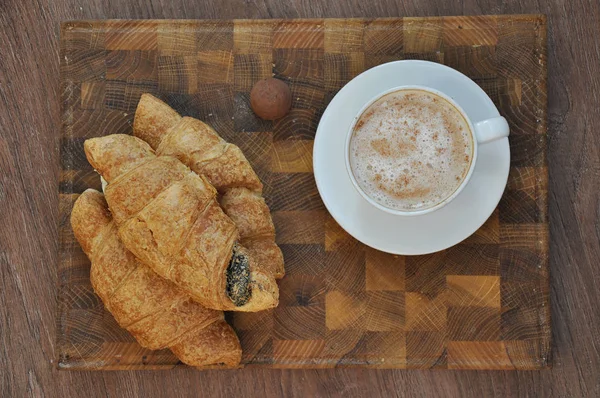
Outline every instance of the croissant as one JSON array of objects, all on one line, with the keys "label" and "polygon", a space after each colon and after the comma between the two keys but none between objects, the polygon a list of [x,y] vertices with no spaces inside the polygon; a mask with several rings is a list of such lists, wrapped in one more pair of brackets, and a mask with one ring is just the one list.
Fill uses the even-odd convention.
[{"label": "croissant", "polygon": [[206,176],[213,185],[219,190],[235,187],[243,187],[253,190],[262,191],[262,184],[240,149],[236,146],[226,142],[210,127],[199,120],[189,117],[182,117],[165,103],[150,94],[143,94],[137,107],[133,125],[134,135],[149,143],[156,151],[157,155],[168,155],[177,157],[195,172]]},{"label": "croissant", "polygon": [[133,128],[134,135],[148,142],[158,155],[174,156],[199,175],[204,175],[222,195],[221,206],[225,212],[235,223],[238,228],[241,242],[269,268],[279,280],[284,274],[284,263],[281,251],[275,242],[275,230],[268,207],[260,193],[262,189],[262,184],[254,172],[251,166],[238,147],[223,140],[211,127],[197,119],[181,116],[164,102],[149,94],[143,94],[136,110]]},{"label": "croissant", "polygon": [[91,262],[91,278],[92,286],[108,310],[122,327],[129,331],[142,346],[151,349],[169,348],[181,361],[189,365],[199,367],[214,365],[237,366],[241,358],[241,349],[239,341],[231,326],[226,323],[222,311],[208,309],[193,301],[172,283],[162,278],[137,260],[133,254],[126,249],[118,238],[116,225],[112,220],[104,196],[99,192],[88,188],[75,202],[71,216],[71,223],[75,236]]},{"label": "croissant", "polygon": [[220,310],[245,311],[258,311],[274,307],[278,302],[278,288],[272,273],[263,267],[238,240],[236,225],[222,210],[216,200],[216,191],[206,178],[193,172],[173,156],[157,156],[147,143],[135,137],[126,135],[111,135],[85,140],[84,147],[87,159],[108,183],[105,190],[105,196],[118,228],[118,233],[125,247],[162,277],[171,281],[205,307]]}]

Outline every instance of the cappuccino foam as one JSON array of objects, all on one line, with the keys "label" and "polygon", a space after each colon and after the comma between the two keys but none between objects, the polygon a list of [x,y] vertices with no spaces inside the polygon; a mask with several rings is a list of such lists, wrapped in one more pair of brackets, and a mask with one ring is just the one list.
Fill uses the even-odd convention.
[{"label": "cappuccino foam", "polygon": [[411,211],[426,209],[435,206],[453,194],[461,184],[468,173],[473,155],[473,142],[469,125],[460,112],[448,100],[429,92],[416,89],[407,89],[390,93],[377,100],[364,111],[355,125],[350,141],[349,156],[351,170],[359,186],[368,196],[381,205],[394,210]]}]

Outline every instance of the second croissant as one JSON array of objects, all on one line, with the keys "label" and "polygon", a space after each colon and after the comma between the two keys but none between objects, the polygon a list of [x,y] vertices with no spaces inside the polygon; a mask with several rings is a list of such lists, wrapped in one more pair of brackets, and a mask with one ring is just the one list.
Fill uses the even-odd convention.
[{"label": "second croissant", "polygon": [[148,142],[158,155],[166,155],[176,157],[193,171],[200,175],[204,175],[222,196],[220,202],[221,206],[227,215],[232,218],[239,231],[241,242],[271,270],[279,280],[284,274],[284,263],[281,251],[275,242],[275,230],[269,210],[261,194],[262,184],[241,150],[236,146],[223,140],[214,129],[201,121],[190,117],[182,117],[164,102],[149,94],[143,94],[137,107],[133,127],[133,135]]}]

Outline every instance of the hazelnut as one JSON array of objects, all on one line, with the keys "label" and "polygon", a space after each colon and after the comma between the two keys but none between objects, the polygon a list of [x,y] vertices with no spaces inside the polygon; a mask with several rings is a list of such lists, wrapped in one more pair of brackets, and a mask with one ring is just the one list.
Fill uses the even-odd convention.
[{"label": "hazelnut", "polygon": [[250,102],[252,110],[261,118],[267,120],[273,120],[278,119],[286,115],[290,111],[292,99],[291,91],[288,85],[282,81],[274,78],[268,78],[258,81],[253,87],[250,94]]}]

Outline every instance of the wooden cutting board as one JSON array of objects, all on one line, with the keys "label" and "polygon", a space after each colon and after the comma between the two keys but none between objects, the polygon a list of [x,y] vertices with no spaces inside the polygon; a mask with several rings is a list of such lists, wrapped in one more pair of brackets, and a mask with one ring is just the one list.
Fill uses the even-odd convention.
[{"label": "wooden cutting board", "polygon": [[[388,368],[533,369],[550,367],[550,331],[546,141],[546,28],[544,16],[485,16],[479,17],[301,20],[171,21],[92,21],[63,23],[61,35],[62,122],[60,192],[60,262],[58,267],[57,366],[64,369],[154,369],[178,366],[178,360],[167,350],[153,352],[142,348],[112,318],[93,291],[89,281],[89,262],[75,241],[68,220],[73,201],[88,187],[100,188],[100,180],[85,159],[82,144],[86,138],[115,133],[129,133],[140,94],[150,92],[165,100],[181,114],[196,117],[213,126],[225,139],[240,146],[265,184],[265,193],[277,230],[277,239],[285,255],[287,274],[280,284],[281,298],[278,309],[254,314],[235,313],[226,315],[243,342],[243,364],[277,368],[358,366]],[[312,174],[312,144],[318,121],[329,101],[345,83],[364,70],[384,62],[415,58],[444,63],[472,77],[490,96],[511,125],[511,168],[507,189],[497,210],[479,231],[459,245],[437,254],[407,257],[388,255],[363,246],[343,231],[329,215],[319,197]],[[290,83],[293,94],[293,108],[288,116],[273,123],[256,119],[249,107],[249,91],[256,80],[273,75]]]}]

